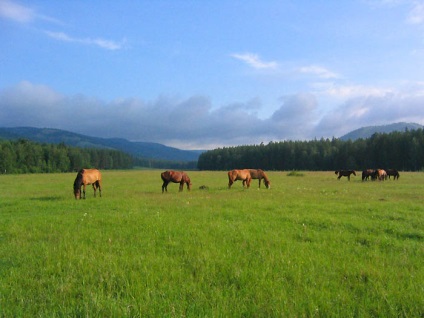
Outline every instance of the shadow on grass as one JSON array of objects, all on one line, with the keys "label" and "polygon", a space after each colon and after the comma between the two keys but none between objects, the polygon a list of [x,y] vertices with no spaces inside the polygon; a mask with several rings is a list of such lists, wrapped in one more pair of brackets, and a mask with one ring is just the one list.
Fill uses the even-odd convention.
[{"label": "shadow on grass", "polygon": [[30,198],[30,200],[35,201],[49,201],[47,202],[55,201],[59,201],[63,200],[63,197],[59,196],[44,196],[40,197],[36,197]]}]

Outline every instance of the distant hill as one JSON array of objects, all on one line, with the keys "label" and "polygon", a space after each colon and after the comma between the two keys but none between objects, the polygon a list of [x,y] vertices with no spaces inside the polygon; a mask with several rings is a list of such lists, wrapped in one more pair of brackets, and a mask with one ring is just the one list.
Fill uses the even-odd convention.
[{"label": "distant hill", "polygon": [[344,141],[351,140],[353,141],[360,138],[364,139],[369,138],[375,133],[388,133],[396,131],[400,131],[401,132],[407,130],[411,130],[422,129],[424,126],[414,123],[407,123],[402,122],[398,123],[395,123],[387,125],[377,126],[371,126],[360,128],[346,134],[339,138],[339,139]]},{"label": "distant hill", "polygon": [[158,143],[144,142],[132,142],[124,139],[116,138],[104,138],[92,137],[66,131],[57,129],[22,127],[14,128],[0,128],[0,139],[12,140],[21,139],[26,139],[37,142],[44,143],[51,143],[55,144],[62,143],[71,146],[86,148],[98,148],[118,150],[132,155],[136,157],[161,160],[180,161],[188,162],[189,161],[197,161],[200,155],[204,151],[200,150],[183,150],[163,145]]}]

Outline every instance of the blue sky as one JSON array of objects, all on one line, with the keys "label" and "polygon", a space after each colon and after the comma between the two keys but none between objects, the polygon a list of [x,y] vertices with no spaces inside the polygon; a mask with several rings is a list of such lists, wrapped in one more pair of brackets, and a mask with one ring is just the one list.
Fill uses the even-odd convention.
[{"label": "blue sky", "polygon": [[185,149],[206,149],[227,146],[265,143],[286,140],[306,140],[337,137],[362,126],[381,125],[403,121],[424,124],[424,1],[405,0],[309,1],[296,0],[238,1],[185,1],[181,0],[155,1],[93,1],[78,0],[50,1],[0,0],[0,127],[24,126],[57,128],[99,137],[119,137],[134,141],[150,141]]}]

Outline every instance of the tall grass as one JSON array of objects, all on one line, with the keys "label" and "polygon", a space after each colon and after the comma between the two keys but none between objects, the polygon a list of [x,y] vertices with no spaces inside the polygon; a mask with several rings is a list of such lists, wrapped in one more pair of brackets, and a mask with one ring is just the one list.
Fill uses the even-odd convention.
[{"label": "tall grass", "polygon": [[[73,316],[130,317],[238,317],[242,316],[255,317],[353,317],[386,316],[419,317],[424,315],[424,272],[422,268],[424,256],[424,226],[423,221],[424,173],[402,173],[399,181],[361,182],[359,177],[337,180],[333,172],[302,172],[303,176],[292,178],[285,172],[269,172],[272,189],[258,188],[256,179],[249,189],[244,189],[238,181],[228,190],[226,172],[189,172],[193,185],[192,191],[179,193],[177,184],[169,184],[168,193],[161,194],[160,171],[103,171],[104,187],[102,198],[93,198],[93,191],[87,189],[87,200],[76,201],[71,193],[75,174],[0,175],[0,314],[5,317],[28,316],[51,317]],[[199,190],[200,185],[206,185],[208,190]]]}]

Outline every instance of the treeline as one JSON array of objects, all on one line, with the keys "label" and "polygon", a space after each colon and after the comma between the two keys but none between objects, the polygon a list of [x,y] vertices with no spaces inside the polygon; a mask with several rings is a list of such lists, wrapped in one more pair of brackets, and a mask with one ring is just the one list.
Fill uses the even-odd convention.
[{"label": "treeline", "polygon": [[198,161],[198,170],[228,170],[238,168],[261,168],[267,170],[313,170],[322,171],[346,169],[362,170],[368,168],[394,168],[398,170],[414,171],[423,170],[424,166],[424,129],[419,129],[402,132],[394,132],[387,134],[374,134],[371,138],[352,141],[343,141],[335,138],[306,141],[294,141],[272,142],[266,145],[241,146],[220,148],[202,153]]},{"label": "treeline", "polygon": [[114,150],[70,147],[63,144],[42,144],[22,139],[18,140],[0,140],[0,173],[39,173],[62,172],[70,172],[85,168],[95,167],[101,169],[128,169],[133,167],[134,159],[129,155],[119,151]]}]

